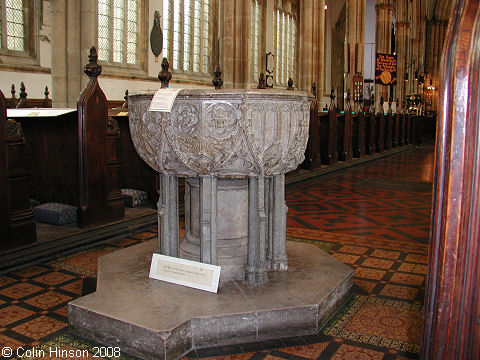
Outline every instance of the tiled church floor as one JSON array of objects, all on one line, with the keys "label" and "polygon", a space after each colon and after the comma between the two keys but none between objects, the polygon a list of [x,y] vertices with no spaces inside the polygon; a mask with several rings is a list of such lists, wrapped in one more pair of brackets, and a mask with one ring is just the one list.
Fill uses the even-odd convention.
[{"label": "tiled church floor", "polygon": [[[311,242],[355,269],[353,296],[318,334],[293,338],[193,351],[187,357],[218,357],[226,359],[370,359],[397,360],[418,358],[422,322],[424,287],[427,259],[427,248],[431,202],[431,184],[433,173],[433,146],[425,146],[335,174],[287,187],[287,203],[289,210],[287,235],[289,240]],[[68,333],[67,303],[87,292],[94,282],[98,256],[156,237],[153,230],[118,240],[56,260],[0,275],[0,348],[4,357],[9,359],[7,347],[12,348],[16,358],[71,359],[94,358],[97,345]],[[59,350],[88,350],[75,357],[59,356]],[[116,353],[102,354],[103,358],[116,359]],[[132,358],[122,353],[120,358]]]}]

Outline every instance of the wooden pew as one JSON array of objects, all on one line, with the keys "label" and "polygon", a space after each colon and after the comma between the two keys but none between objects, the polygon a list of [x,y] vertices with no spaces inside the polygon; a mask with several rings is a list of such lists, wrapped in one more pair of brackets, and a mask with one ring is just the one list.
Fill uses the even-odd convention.
[{"label": "wooden pew", "polygon": [[105,95],[98,84],[97,76],[102,72],[96,61],[96,51],[93,47],[89,57],[90,63],[84,67],[90,81],[80,95],[76,109],[15,109],[11,113],[24,111],[25,115],[15,116],[23,127],[26,140],[26,150],[29,155],[27,163],[32,172],[33,179],[32,197],[42,203],[49,202],[59,202],[77,206],[77,226],[84,227],[124,218],[124,202],[120,191],[121,185],[120,172],[121,168],[119,134],[115,120],[109,122]]},{"label": "wooden pew", "polygon": [[385,145],[384,149],[389,151],[392,147],[393,129],[393,118],[392,114],[391,101],[389,101],[388,106],[389,104],[386,119],[386,126],[385,141]]},{"label": "wooden pew", "polygon": [[314,98],[311,103],[310,110],[309,135],[307,146],[305,153],[305,159],[302,166],[306,169],[311,170],[319,168],[321,165],[321,133],[318,110],[317,101],[316,86],[312,84],[312,91]]},{"label": "wooden pew", "polygon": [[52,101],[49,97],[49,93],[48,86],[45,86],[44,95],[46,96],[42,99],[33,99],[27,98],[26,87],[22,81],[20,88],[20,97],[18,100],[15,95],[16,92],[14,83],[11,86],[11,98],[7,100],[7,108],[52,108]]},{"label": "wooden pew", "polygon": [[342,161],[346,161],[351,160],[353,156],[352,151],[352,111],[350,103],[350,93],[348,90],[347,97],[344,112],[343,114],[337,114],[337,137],[338,155],[338,159]]},{"label": "wooden pew", "polygon": [[362,104],[360,104],[356,113],[352,118],[353,122],[353,137],[352,141],[353,149],[353,156],[359,158],[364,156],[366,151],[366,136],[367,132],[366,131],[365,116],[363,111]]},{"label": "wooden pew", "polygon": [[399,111],[398,98],[396,103],[397,105],[395,115],[393,115],[393,130],[392,147],[397,147],[401,145],[400,136],[400,120],[401,122]]},{"label": "wooden pew", "polygon": [[375,134],[376,134],[376,152],[380,153],[384,151],[385,141],[385,118],[383,108],[383,96],[380,101],[380,111],[376,118],[376,122],[377,122]]},{"label": "wooden pew", "polygon": [[375,110],[373,106],[371,106],[369,110],[368,116],[366,117],[367,121],[366,126],[367,130],[366,139],[366,146],[365,150],[367,155],[371,155],[375,153],[376,149],[375,137],[376,135],[375,131],[376,127],[376,121]]},{"label": "wooden pew", "polygon": [[36,241],[36,226],[34,221],[32,212],[29,205],[30,185],[30,173],[26,170],[24,158],[24,143],[21,125],[13,120],[7,120],[6,109],[6,99],[0,90],[0,235],[0,251],[2,251],[29,244]]},{"label": "wooden pew", "polygon": [[332,165],[338,162],[337,135],[337,119],[336,121],[337,116],[335,104],[334,103],[335,95],[334,93],[335,91],[332,87],[330,96],[331,100],[328,112],[328,116],[326,118],[323,116],[320,118],[322,126],[322,154],[322,163],[328,165]]}]

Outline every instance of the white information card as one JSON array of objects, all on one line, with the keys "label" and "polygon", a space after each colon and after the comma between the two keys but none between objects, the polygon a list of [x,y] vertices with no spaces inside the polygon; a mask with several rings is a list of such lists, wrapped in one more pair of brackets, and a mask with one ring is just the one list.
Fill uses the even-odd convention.
[{"label": "white information card", "polygon": [[182,89],[159,89],[154,95],[150,105],[149,111],[171,112],[174,102],[178,94]]},{"label": "white information card", "polygon": [[217,293],[220,273],[220,266],[202,263],[153,253],[149,277],[155,279],[202,290]]}]

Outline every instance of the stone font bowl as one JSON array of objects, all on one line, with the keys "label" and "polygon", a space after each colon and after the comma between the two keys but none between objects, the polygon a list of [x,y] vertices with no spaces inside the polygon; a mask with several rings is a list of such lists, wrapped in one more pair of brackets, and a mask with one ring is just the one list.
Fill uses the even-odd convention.
[{"label": "stone font bowl", "polygon": [[137,152],[146,163],[160,173],[186,177],[197,177],[201,175],[214,175],[221,178],[242,178],[250,176],[275,176],[295,169],[303,160],[308,137],[309,113],[309,102],[306,92],[270,90],[207,90],[182,90],[177,96],[171,113],[149,112],[149,106],[155,91],[142,92],[129,96],[129,111],[131,136]]}]

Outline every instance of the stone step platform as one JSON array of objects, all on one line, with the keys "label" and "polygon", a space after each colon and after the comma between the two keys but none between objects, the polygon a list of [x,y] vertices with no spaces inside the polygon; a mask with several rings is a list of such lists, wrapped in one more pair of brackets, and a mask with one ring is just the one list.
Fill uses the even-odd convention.
[{"label": "stone step platform", "polygon": [[159,246],[156,239],[100,257],[96,292],[69,303],[69,318],[71,330],[81,336],[112,346],[120,347],[122,351],[144,359],[176,359],[195,349],[317,333],[347,299],[353,283],[353,270],[315,246],[303,243],[287,242],[287,252],[289,260],[289,270],[268,272],[269,282],[263,285],[252,286],[240,281],[233,281],[222,284],[216,294],[155,280],[148,278],[152,255]]}]

